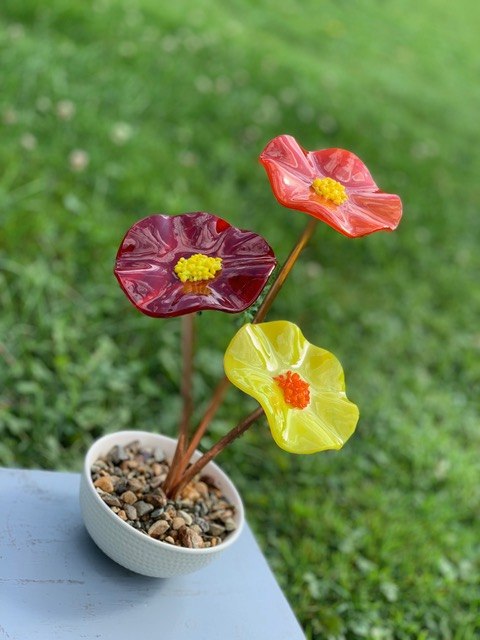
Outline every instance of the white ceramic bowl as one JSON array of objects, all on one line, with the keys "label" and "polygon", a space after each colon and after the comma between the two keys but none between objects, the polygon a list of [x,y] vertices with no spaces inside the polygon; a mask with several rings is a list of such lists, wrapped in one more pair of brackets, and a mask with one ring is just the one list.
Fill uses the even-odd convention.
[{"label": "white ceramic bowl", "polygon": [[[173,457],[176,441],[166,436],[140,431],[120,431],[102,437],[92,444],[86,455],[80,485],[80,502],[83,518],[89,534],[100,549],[113,560],[132,571],[148,576],[165,578],[189,573],[198,570],[209,563],[237,540],[241,533],[244,522],[244,508],[239,494],[227,475],[212,461],[205,468],[205,473],[211,476],[225,496],[235,507],[235,520],[237,527],[223,542],[214,547],[196,549],[179,547],[156,540],[138,531],[118,517],[103,501],[98,495],[91,479],[90,468],[97,458],[107,453],[114,445],[125,445],[138,439],[143,447],[161,447],[169,460]],[[192,459],[197,459],[201,454],[197,450]]]}]

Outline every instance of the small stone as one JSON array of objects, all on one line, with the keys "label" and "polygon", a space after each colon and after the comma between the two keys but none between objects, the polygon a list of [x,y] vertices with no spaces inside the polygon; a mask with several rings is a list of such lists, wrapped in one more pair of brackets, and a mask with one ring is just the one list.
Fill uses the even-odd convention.
[{"label": "small stone", "polygon": [[102,499],[108,506],[113,507],[117,507],[122,508],[122,504],[118,497],[106,493],[100,496]]},{"label": "small stone", "polygon": [[162,462],[164,461],[166,456],[162,448],[160,447],[156,447],[154,451],[154,458],[156,462]]},{"label": "small stone", "polygon": [[163,473],[162,476],[153,477],[150,481],[150,487],[153,489],[157,489],[163,482],[166,476]]},{"label": "small stone", "polygon": [[207,498],[209,494],[208,487],[206,483],[202,481],[197,481],[195,484],[195,488],[202,497]]},{"label": "small stone", "polygon": [[210,522],[210,534],[213,536],[221,536],[225,531],[225,527],[216,523],[212,522],[211,524]]},{"label": "small stone", "polygon": [[170,528],[168,523],[164,520],[159,520],[154,523],[149,527],[148,531],[148,535],[154,538],[160,538]]},{"label": "small stone", "polygon": [[189,548],[203,548],[204,544],[203,540],[200,534],[185,525],[178,530],[178,539],[182,546]]},{"label": "small stone", "polygon": [[222,509],[220,510],[215,511],[209,515],[212,520],[221,520],[224,524],[232,515],[232,511],[227,509]]},{"label": "small stone", "polygon": [[129,478],[128,485],[130,490],[136,493],[138,492],[138,493],[142,492],[142,491],[144,487],[144,483],[137,479],[132,477],[133,478]]},{"label": "small stone", "polygon": [[121,496],[121,498],[125,504],[133,505],[137,500],[137,497],[131,490],[124,492]]},{"label": "small stone", "polygon": [[181,494],[181,497],[185,499],[192,500],[190,501],[195,502],[201,497],[199,492],[193,487],[191,483],[190,482],[183,490]]},{"label": "small stone", "polygon": [[175,508],[172,504],[168,504],[165,509],[165,513],[173,519],[177,514],[177,512]]},{"label": "small stone", "polygon": [[123,494],[127,489],[127,483],[125,479],[121,478],[115,484],[115,492],[119,495]]},{"label": "small stone", "polygon": [[156,462],[154,462],[151,468],[153,475],[156,476],[160,476],[163,472],[163,466],[160,464]]},{"label": "small stone", "polygon": [[138,500],[134,505],[135,508],[139,517],[141,517],[145,515],[150,513],[154,509],[153,505],[152,505],[142,500]]},{"label": "small stone", "polygon": [[167,536],[163,541],[168,543],[171,544],[175,544],[175,541],[173,537],[169,536]]},{"label": "small stone", "polygon": [[191,515],[186,512],[182,510],[177,510],[177,515],[184,520],[185,524],[188,526],[192,525],[193,521],[193,519]]},{"label": "small stone", "polygon": [[127,503],[124,506],[124,508],[125,512],[129,520],[136,520],[138,519],[138,515],[137,511],[135,507]]},{"label": "small stone", "polygon": [[94,483],[94,486],[101,489],[103,491],[107,493],[113,493],[114,489],[114,486],[111,477],[107,475],[99,477]]},{"label": "small stone", "polygon": [[186,524],[185,520],[181,517],[174,517],[172,521],[172,528],[175,530],[177,530],[184,526]]},{"label": "small stone", "polygon": [[198,507],[198,514],[202,516],[208,515],[209,509],[206,503],[202,501],[200,501],[196,503],[196,507]]},{"label": "small stone", "polygon": [[139,440],[135,440],[127,444],[125,448],[130,454],[135,455],[137,454],[140,448],[140,444]]},{"label": "small stone", "polygon": [[153,519],[159,519],[164,513],[164,509],[162,508],[158,508],[156,509],[155,509],[150,513],[150,517]]},{"label": "small stone", "polygon": [[208,533],[210,529],[210,524],[203,518],[197,516],[195,519],[195,525],[198,526],[203,533]]},{"label": "small stone", "polygon": [[161,495],[157,495],[152,493],[150,494],[145,495],[143,499],[147,502],[151,504],[155,507],[163,507],[166,505],[167,501],[166,497]]},{"label": "small stone", "polygon": [[106,457],[107,461],[111,462],[117,465],[121,462],[128,459],[128,455],[125,450],[124,447],[116,445],[108,452]]},{"label": "small stone", "polygon": [[127,521],[127,515],[125,511],[126,510],[119,510],[117,514],[122,520]]},{"label": "small stone", "polygon": [[233,518],[227,518],[224,522],[225,530],[228,532],[234,531],[237,527],[236,526],[235,520],[234,522]]},{"label": "small stone", "polygon": [[91,472],[93,473],[97,473],[101,470],[107,469],[107,466],[105,462],[101,460],[97,460],[92,466],[91,468]]}]

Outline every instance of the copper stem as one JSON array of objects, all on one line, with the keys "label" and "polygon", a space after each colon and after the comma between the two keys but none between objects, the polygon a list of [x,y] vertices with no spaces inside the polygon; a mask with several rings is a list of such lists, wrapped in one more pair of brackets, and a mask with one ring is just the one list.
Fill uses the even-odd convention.
[{"label": "copper stem", "polygon": [[311,218],[307,224],[296,244],[283,265],[278,275],[260,306],[252,322],[253,323],[258,323],[262,322],[269,310],[273,302],[280,290],[293,267],[300,254],[307,244],[312,236],[318,223],[318,220]]},{"label": "copper stem", "polygon": [[182,373],[181,394],[183,406],[181,422],[179,428],[179,434],[176,448],[169,472],[165,481],[166,492],[175,480],[176,471],[175,470],[178,464],[182,459],[188,444],[188,434],[190,421],[193,410],[193,397],[192,393],[193,371],[193,359],[195,336],[195,314],[190,313],[181,317],[182,353]]},{"label": "copper stem", "polygon": [[183,488],[217,455],[234,440],[244,433],[263,413],[262,407],[259,407],[229,432],[194,463],[188,469],[180,479],[174,486],[172,490],[172,495],[178,495]]}]

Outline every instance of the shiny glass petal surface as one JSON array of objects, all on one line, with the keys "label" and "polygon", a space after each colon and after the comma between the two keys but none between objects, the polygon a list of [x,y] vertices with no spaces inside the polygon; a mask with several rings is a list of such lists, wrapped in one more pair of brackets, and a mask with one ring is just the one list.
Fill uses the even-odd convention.
[{"label": "shiny glass petal surface", "polygon": [[[310,152],[301,147],[293,137],[288,135],[280,135],[268,143],[259,158],[267,173],[275,197],[283,206],[307,213],[321,220],[347,237],[358,237],[382,230],[394,230],[398,225],[402,216],[402,202],[398,195],[381,192],[378,188],[365,164],[354,154],[346,150],[334,148]],[[348,199],[344,204],[335,205],[316,193],[311,187],[314,178],[332,178],[344,186]]]},{"label": "shiny glass petal surface", "polygon": [[[114,272],[124,292],[138,310],[153,317],[171,317],[202,310],[219,310],[231,313],[241,312],[253,304],[263,289],[276,264],[274,253],[264,238],[252,232],[238,229],[224,220],[206,212],[196,212],[172,216],[155,214],[141,220],[132,226],[124,237],[117,254]],[[196,253],[222,258],[222,269],[213,279],[202,282],[181,282],[174,272],[174,268],[181,256],[187,258]]]},{"label": "shiny glass petal surface", "polygon": [[[295,324],[285,321],[277,321],[264,323],[244,325],[233,338],[226,351],[224,361],[225,372],[230,381],[240,389],[257,400],[265,411],[272,435],[279,447],[292,453],[307,454],[329,449],[340,449],[354,431],[359,417],[358,407],[345,396],[344,374],[340,363],[333,354],[309,343]],[[273,378],[288,371],[296,372],[310,386],[310,404],[304,409],[296,409],[286,403],[281,389]]]}]

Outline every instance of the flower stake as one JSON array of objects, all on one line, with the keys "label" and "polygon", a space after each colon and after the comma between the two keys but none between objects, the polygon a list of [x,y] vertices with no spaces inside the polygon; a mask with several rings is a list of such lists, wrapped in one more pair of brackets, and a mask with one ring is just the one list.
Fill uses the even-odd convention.
[{"label": "flower stake", "polygon": [[[290,254],[267,290],[266,286],[276,265],[276,258],[266,240],[253,232],[237,229],[221,218],[206,212],[187,213],[174,216],[156,214],[140,220],[125,235],[116,257],[115,274],[121,287],[133,305],[142,313],[158,318],[182,316],[182,388],[183,408],[176,449],[161,488],[166,499],[184,496],[190,484],[210,461],[251,426],[261,416],[265,416],[274,440],[280,448],[292,453],[305,454],[341,448],[354,432],[359,418],[358,407],[346,397],[343,368],[333,354],[308,342],[298,326],[287,320],[265,321],[272,304],[297,260],[321,220],[351,239],[378,231],[395,229],[401,220],[402,206],[399,196],[380,191],[365,165],[353,153],[338,148],[309,152],[302,148],[292,136],[282,135],[269,142],[260,156],[276,199],[284,206],[308,213],[311,217]],[[191,390],[195,337],[195,312],[206,310],[240,313],[251,307],[265,289],[266,293],[250,323],[244,324],[232,339],[224,355],[225,377],[219,382],[203,417],[192,433],[190,427],[194,401]],[[230,383],[258,401],[260,405],[193,463],[192,458],[221,403]],[[181,545],[181,539],[171,534],[170,544]]]}]

